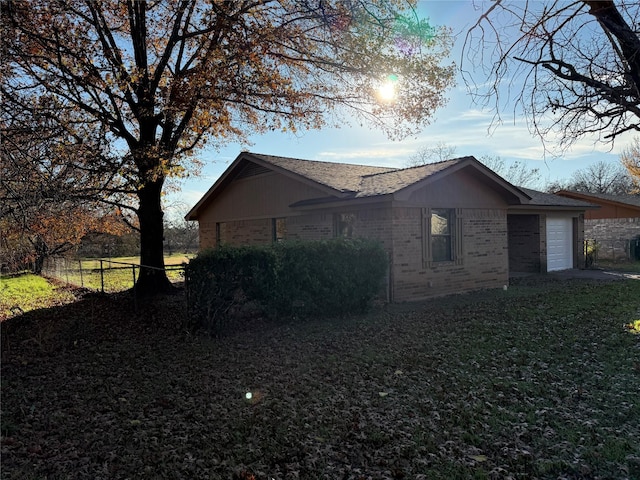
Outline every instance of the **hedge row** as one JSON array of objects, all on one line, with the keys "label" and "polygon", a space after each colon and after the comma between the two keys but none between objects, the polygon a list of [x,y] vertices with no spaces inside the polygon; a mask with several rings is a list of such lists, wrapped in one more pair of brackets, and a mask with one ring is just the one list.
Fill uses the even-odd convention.
[{"label": "hedge row", "polygon": [[338,315],[365,311],[381,290],[381,284],[387,269],[387,255],[379,242],[363,239],[334,239],[327,241],[303,242],[284,242],[266,246],[222,247],[202,252],[188,264],[186,273],[188,285],[191,314],[194,320],[212,331],[220,330],[240,310],[248,305],[269,316],[303,316]]}]

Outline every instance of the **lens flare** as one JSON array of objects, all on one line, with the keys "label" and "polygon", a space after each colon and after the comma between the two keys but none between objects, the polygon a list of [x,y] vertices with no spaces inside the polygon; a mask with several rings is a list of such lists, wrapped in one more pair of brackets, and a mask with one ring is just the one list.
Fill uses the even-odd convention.
[{"label": "lens flare", "polygon": [[387,76],[377,89],[377,93],[380,100],[387,102],[395,100],[397,93],[397,84],[399,79],[397,75],[393,74]]},{"label": "lens flare", "polygon": [[381,100],[386,101],[390,101],[394,99],[396,95],[395,87],[391,82],[387,82],[383,84],[378,88],[378,94]]}]

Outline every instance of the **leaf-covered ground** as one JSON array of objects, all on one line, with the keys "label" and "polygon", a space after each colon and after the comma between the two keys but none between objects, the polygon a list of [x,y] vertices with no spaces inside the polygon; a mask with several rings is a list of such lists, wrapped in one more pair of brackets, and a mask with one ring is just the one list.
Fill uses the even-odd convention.
[{"label": "leaf-covered ground", "polygon": [[132,302],[124,295],[89,295],[74,304],[29,313],[5,323],[2,370],[2,477],[8,479],[220,479],[401,479],[538,478],[559,479],[640,479],[640,337],[623,326],[640,317],[640,280],[601,282],[569,280],[542,282],[525,280],[509,290],[443,298],[418,305],[391,306],[358,318],[278,322],[255,319],[220,338],[211,338],[183,329],[187,309],[180,295],[139,305],[134,315]]}]

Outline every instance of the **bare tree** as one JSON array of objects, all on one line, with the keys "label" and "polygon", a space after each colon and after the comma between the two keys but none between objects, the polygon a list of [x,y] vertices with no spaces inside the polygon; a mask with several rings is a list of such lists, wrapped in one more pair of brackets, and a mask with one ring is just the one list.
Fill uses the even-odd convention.
[{"label": "bare tree", "polygon": [[585,168],[574,172],[570,179],[566,180],[560,180],[550,183],[547,187],[547,191],[554,192],[560,190],[571,190],[586,193],[596,193],[618,195],[622,195],[631,193],[633,189],[633,180],[622,164],[600,161]]},{"label": "bare tree", "polygon": [[422,148],[412,155],[409,158],[406,164],[407,167],[413,167],[446,160],[454,158],[456,151],[456,147],[446,144],[445,142],[439,141],[434,146]]},{"label": "bare tree", "polygon": [[499,156],[486,155],[479,158],[479,161],[492,170],[497,173],[513,185],[521,187],[535,188],[539,186],[541,179],[540,168],[530,168],[523,160],[516,160],[508,163]]},{"label": "bare tree", "polygon": [[192,253],[197,250],[198,246],[199,228],[197,222],[186,221],[186,216],[190,209],[189,205],[181,201],[176,201],[165,207],[166,211],[170,212],[165,218],[165,230],[164,228],[165,249],[170,254],[177,251],[184,253]]},{"label": "bare tree", "polygon": [[31,265],[35,273],[40,273],[45,259],[49,256],[62,254],[79,244],[85,235],[100,232],[120,234],[127,230],[120,210],[97,200],[105,185],[110,182],[111,174],[94,170],[92,160],[101,155],[108,158],[103,146],[87,131],[80,140],[59,122],[44,115],[34,115],[16,108],[9,109],[4,101],[0,107],[2,118],[0,122],[0,157],[0,263],[18,268]]},{"label": "bare tree", "polygon": [[493,105],[496,122],[500,122],[503,106],[509,106],[516,115],[521,107],[524,111],[531,130],[550,143],[552,133],[559,135],[558,146],[565,149],[580,137],[589,136],[604,142],[611,142],[619,135],[630,130],[640,131],[640,40],[637,29],[640,13],[637,0],[560,1],[496,0],[488,3],[477,1],[483,13],[466,35],[462,64],[464,79],[475,100],[486,106]]},{"label": "bare tree", "polygon": [[632,185],[631,178],[621,164],[602,161],[600,161],[584,169],[579,170],[574,173],[572,177],[573,190],[592,193],[616,194],[626,194],[630,192]]},{"label": "bare tree", "polygon": [[621,157],[621,162],[628,174],[633,185],[632,191],[630,192],[640,196],[640,137],[635,137],[632,144],[622,152]]}]

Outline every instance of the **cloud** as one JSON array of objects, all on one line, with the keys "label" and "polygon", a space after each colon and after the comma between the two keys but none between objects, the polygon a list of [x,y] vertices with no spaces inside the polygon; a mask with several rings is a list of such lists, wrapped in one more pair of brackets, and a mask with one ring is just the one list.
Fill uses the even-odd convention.
[{"label": "cloud", "polygon": [[349,160],[362,161],[373,164],[379,164],[381,160],[388,162],[397,159],[401,159],[415,152],[415,149],[406,144],[398,144],[385,147],[364,148],[343,148],[318,152],[316,156],[319,160],[328,161],[337,161],[344,162]]}]

